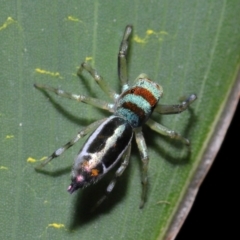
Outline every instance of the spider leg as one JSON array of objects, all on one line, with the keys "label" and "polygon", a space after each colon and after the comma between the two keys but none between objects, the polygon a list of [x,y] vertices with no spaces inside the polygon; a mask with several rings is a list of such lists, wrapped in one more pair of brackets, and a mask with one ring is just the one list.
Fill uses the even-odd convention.
[{"label": "spider leg", "polygon": [[194,94],[191,94],[187,99],[180,104],[172,105],[163,105],[161,104],[157,105],[154,111],[161,114],[177,114],[182,112],[188,108],[190,104],[192,104],[197,98],[198,97]]},{"label": "spider leg", "polygon": [[123,38],[121,42],[118,57],[118,76],[121,83],[122,88],[122,92],[128,88],[128,82],[127,65],[127,59],[126,59],[128,51],[129,41],[129,36],[130,36],[132,31],[132,27],[131,25],[127,25],[124,33]]},{"label": "spider leg", "polygon": [[183,137],[178,133],[172,130],[171,130],[164,126],[158,123],[151,119],[148,119],[148,121],[146,123],[151,129],[161,134],[161,135],[168,136],[168,137],[182,141],[184,144],[189,145],[190,145],[190,144],[189,140]]},{"label": "spider leg", "polygon": [[51,86],[39,84],[34,84],[35,87],[42,90],[54,92],[56,95],[78,101],[78,102],[82,102],[96,107],[102,109],[106,110],[110,112],[113,112],[114,104],[108,103],[103,100],[98,99],[82,95],[74,94],[67,92],[63,91],[63,90],[51,87]]},{"label": "spider leg", "polygon": [[124,171],[127,167],[129,163],[129,160],[131,152],[131,145],[129,145],[129,146],[124,154],[124,158],[120,166],[117,170],[115,174],[115,176],[111,181],[108,186],[103,197],[100,199],[98,201],[94,207],[93,207],[92,211],[94,211],[108,196],[112,191],[115,186],[116,182],[117,182],[117,178],[121,176],[122,175]]},{"label": "spider leg", "polygon": [[141,160],[143,165],[142,166],[142,189],[141,202],[139,207],[142,209],[146,200],[147,189],[148,179],[147,175],[148,169],[149,158],[148,153],[147,146],[142,132],[142,128],[137,128],[133,131],[135,131],[135,136],[137,144],[140,154]]},{"label": "spider leg", "polygon": [[85,62],[83,62],[80,67],[77,73],[78,75],[79,77],[84,69],[85,70],[94,78],[94,79],[98,85],[99,85],[103,92],[105,92],[111,99],[116,100],[118,98],[119,94],[116,93],[108,84],[98,73],[91,65]]},{"label": "spider leg", "polygon": [[77,141],[91,132],[95,129],[102,123],[106,120],[106,118],[94,122],[89,125],[79,132],[76,137],[71,140],[68,142],[66,144],[55,151],[43,162],[38,166],[37,165],[36,169],[40,169],[42,168],[55,158],[59,157],[62,154],[69,148],[74,145]]}]

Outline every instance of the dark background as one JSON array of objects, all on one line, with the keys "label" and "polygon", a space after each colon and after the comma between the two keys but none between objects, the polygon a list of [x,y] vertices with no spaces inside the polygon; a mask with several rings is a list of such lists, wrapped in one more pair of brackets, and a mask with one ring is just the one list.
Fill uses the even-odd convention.
[{"label": "dark background", "polygon": [[220,150],[213,164],[200,188],[199,192],[191,210],[183,226],[176,239],[177,240],[195,240],[200,239],[205,240],[220,239],[235,239],[240,235],[238,231],[240,220],[239,221],[240,216],[239,207],[240,201],[237,201],[237,193],[240,190],[237,175],[240,175],[239,161],[240,159],[240,102],[239,102],[233,119]]}]

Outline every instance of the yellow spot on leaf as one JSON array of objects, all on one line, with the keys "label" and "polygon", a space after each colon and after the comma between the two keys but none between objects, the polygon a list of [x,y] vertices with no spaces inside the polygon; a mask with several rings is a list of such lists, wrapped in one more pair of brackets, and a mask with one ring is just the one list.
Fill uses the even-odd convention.
[{"label": "yellow spot on leaf", "polygon": [[85,62],[90,61],[94,60],[93,59],[93,57],[86,57],[85,60]]},{"label": "yellow spot on leaf", "polygon": [[45,161],[43,160],[47,159],[47,156],[45,156],[41,158],[40,161]]},{"label": "yellow spot on leaf", "polygon": [[136,34],[133,38],[133,42],[134,41],[141,44],[146,44],[148,41],[150,37],[151,36],[155,36],[158,40],[162,41],[162,35],[168,35],[168,33],[164,31],[157,32],[151,29],[148,29],[146,32],[144,37],[142,38],[137,35]]},{"label": "yellow spot on leaf", "polygon": [[35,69],[35,70],[37,73],[51,75],[49,76],[56,77],[62,78],[59,72],[52,72],[48,71],[38,68]]},{"label": "yellow spot on leaf", "polygon": [[65,228],[65,225],[63,224],[56,223],[55,223],[48,224],[48,227],[51,227],[59,229],[61,228]]},{"label": "yellow spot on leaf", "polygon": [[146,42],[146,36],[145,38],[141,38],[137,35],[136,34],[133,38],[134,41],[138,43],[145,44]]},{"label": "yellow spot on leaf", "polygon": [[39,160],[36,159],[31,157],[28,157],[27,160],[28,163],[33,163],[45,160],[46,159],[48,158],[45,156],[43,157]]},{"label": "yellow spot on leaf", "polygon": [[0,26],[0,31],[7,28],[7,27],[13,23],[17,22],[11,17],[8,17],[6,21],[4,22],[2,26]]},{"label": "yellow spot on leaf", "polygon": [[9,139],[14,138],[14,135],[6,135],[6,139]]},{"label": "yellow spot on leaf", "polygon": [[77,18],[72,16],[68,16],[67,19],[67,20],[77,22],[83,22]]},{"label": "yellow spot on leaf", "polygon": [[27,160],[27,162],[32,163],[38,162],[37,161],[37,160],[31,157],[30,156]]},{"label": "yellow spot on leaf", "polygon": [[147,33],[145,34],[150,35],[154,33],[154,31],[150,29],[145,32]]},{"label": "yellow spot on leaf", "polygon": [[0,166],[0,170],[8,170],[8,168],[3,166]]}]

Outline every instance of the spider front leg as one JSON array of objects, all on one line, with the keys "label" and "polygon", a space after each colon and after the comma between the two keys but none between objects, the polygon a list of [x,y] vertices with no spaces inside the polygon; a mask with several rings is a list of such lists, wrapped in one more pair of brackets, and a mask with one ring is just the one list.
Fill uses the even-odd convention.
[{"label": "spider front leg", "polygon": [[157,105],[154,111],[161,114],[177,114],[182,112],[186,110],[189,106],[191,104],[197,99],[197,96],[194,94],[192,94],[184,101],[180,104],[172,105],[163,105],[161,104]]},{"label": "spider front leg", "polygon": [[130,36],[132,31],[132,27],[131,25],[127,25],[124,33],[123,38],[121,42],[118,57],[118,73],[119,79],[121,83],[122,88],[122,92],[128,88],[128,82],[127,65],[127,59],[126,59],[128,51],[129,41],[129,36]]},{"label": "spider front leg", "polygon": [[102,123],[106,120],[106,118],[104,119],[98,120],[91,124],[86,127],[77,134],[77,136],[68,142],[66,144],[55,151],[42,163],[38,166],[37,165],[36,169],[40,169],[42,168],[55,158],[59,157],[61,155],[69,148],[75,144],[80,139],[88,134],[94,130]]},{"label": "spider front leg", "polygon": [[94,79],[98,85],[99,85],[103,92],[105,92],[111,99],[116,100],[119,96],[120,95],[116,93],[104,80],[98,73],[95,69],[91,67],[91,65],[85,62],[83,62],[80,67],[77,73],[79,77],[80,77],[83,70],[86,70]]},{"label": "spider front leg", "polygon": [[112,191],[115,186],[116,182],[117,182],[117,178],[121,176],[127,167],[129,163],[129,160],[131,152],[131,146],[130,144],[124,155],[124,159],[121,164],[119,168],[117,170],[115,174],[115,176],[109,184],[107,188],[104,196],[100,199],[98,201],[92,210],[93,211],[105,200]]},{"label": "spider front leg", "polygon": [[41,89],[45,91],[50,91],[55,93],[56,95],[70,99],[75,100],[78,102],[82,102],[96,107],[102,109],[106,110],[110,112],[113,112],[114,106],[114,104],[109,103],[103,100],[86,96],[83,95],[73,94],[50,86],[41,84],[34,84],[35,87],[39,89]]},{"label": "spider front leg", "polygon": [[142,209],[146,200],[147,189],[148,179],[147,175],[148,169],[149,158],[148,154],[147,147],[142,131],[142,128],[137,128],[133,131],[135,131],[135,136],[137,144],[140,154],[141,160],[143,165],[142,166],[142,189],[141,202],[139,207]]}]

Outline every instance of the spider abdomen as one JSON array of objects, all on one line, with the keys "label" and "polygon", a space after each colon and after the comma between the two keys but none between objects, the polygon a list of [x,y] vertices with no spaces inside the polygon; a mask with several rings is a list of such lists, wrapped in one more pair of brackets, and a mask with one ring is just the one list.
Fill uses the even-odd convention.
[{"label": "spider abdomen", "polygon": [[133,129],[127,121],[120,117],[116,116],[112,116],[104,122],[91,134],[86,142],[80,151],[75,160],[74,165],[72,171],[72,182],[68,189],[69,192],[71,193],[80,188],[85,187],[92,183],[97,181],[104,175],[116,164],[128,147],[132,139],[133,133]]},{"label": "spider abdomen", "polygon": [[142,126],[146,122],[150,116],[163,93],[162,87],[154,82],[153,82],[145,76],[147,75],[141,74],[135,85],[123,92],[120,96],[116,104],[115,114],[122,117],[127,120],[132,127],[135,128]]}]

